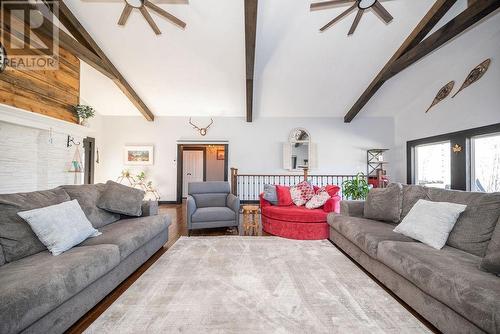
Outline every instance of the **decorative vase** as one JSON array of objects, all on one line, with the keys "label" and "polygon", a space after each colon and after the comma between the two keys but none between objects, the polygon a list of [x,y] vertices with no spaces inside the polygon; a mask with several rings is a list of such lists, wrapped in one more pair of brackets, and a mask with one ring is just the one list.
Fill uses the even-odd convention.
[{"label": "decorative vase", "polygon": [[79,118],[79,124],[86,127],[89,127],[88,119],[84,118]]}]

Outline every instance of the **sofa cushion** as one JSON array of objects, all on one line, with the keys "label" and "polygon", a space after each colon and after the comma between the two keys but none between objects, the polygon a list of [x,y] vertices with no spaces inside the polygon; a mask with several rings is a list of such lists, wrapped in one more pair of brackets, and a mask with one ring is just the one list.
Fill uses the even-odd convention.
[{"label": "sofa cushion", "polygon": [[302,206],[306,204],[315,194],[315,192],[313,187],[310,183],[306,181],[303,181],[297,184],[297,185],[290,188],[290,193],[294,204],[298,206]]},{"label": "sofa cushion", "polygon": [[206,194],[192,194],[191,196],[195,199],[196,205],[197,208],[220,207],[226,207],[228,193],[208,193]]},{"label": "sofa cushion", "polygon": [[107,181],[105,189],[99,199],[97,205],[100,208],[110,212],[129,216],[140,217],[142,214],[142,204],[145,194],[143,190],[133,188],[111,181]]},{"label": "sofa cushion", "polygon": [[276,186],[274,185],[265,184],[264,187],[263,195],[262,197],[267,201],[273,205],[277,205],[278,203],[278,199],[277,195]]},{"label": "sofa cushion", "polygon": [[278,206],[285,206],[287,207],[294,204],[293,203],[292,197],[290,192],[290,188],[286,186],[276,185],[277,196],[278,200]]},{"label": "sofa cushion", "polygon": [[291,222],[312,223],[325,223],[327,220],[328,213],[321,209],[313,209],[311,210],[304,207],[298,207],[293,205],[288,207],[280,206],[269,206],[262,208],[262,215],[266,216],[266,217],[278,220]]},{"label": "sofa cushion", "polygon": [[500,282],[497,276],[483,272],[478,269],[481,258],[463,251],[447,246],[440,251],[420,243],[410,243],[390,241],[380,243],[378,251],[378,259],[392,269],[410,281],[425,292],[448,306],[487,332],[496,333],[500,332],[500,319],[497,314],[500,309]]},{"label": "sofa cushion", "polygon": [[17,333],[67,300],[107,273],[119,264],[120,259],[118,247],[113,245],[101,245],[90,247],[76,247],[56,257],[52,256],[48,251],[42,252],[5,265],[0,268],[0,333]]},{"label": "sofa cushion", "polygon": [[231,221],[236,220],[236,213],[232,210],[226,207],[208,207],[206,208],[198,208],[192,216],[192,222],[202,222],[223,221]]},{"label": "sofa cushion", "polygon": [[395,232],[393,230],[395,226],[392,224],[361,218],[338,215],[330,215],[328,218],[328,222],[331,227],[355,244],[373,258],[377,258],[378,246],[381,242],[388,240],[410,242],[414,242],[414,240],[403,235]]},{"label": "sofa cushion", "polygon": [[18,215],[28,222],[30,226],[39,239],[55,257],[87,239],[93,237],[100,235],[101,233],[93,227],[76,200],[72,200],[51,206],[27,211],[19,212]]},{"label": "sofa cushion", "polygon": [[439,249],[443,248],[446,243],[450,233],[457,221],[461,213],[465,211],[466,205],[444,202],[435,202],[423,200],[419,200],[414,206],[409,213],[403,220],[394,230],[394,231],[402,234],[424,243],[434,248]]},{"label": "sofa cushion", "polygon": [[368,219],[397,223],[400,221],[402,206],[403,188],[401,184],[397,183],[392,183],[386,188],[374,188],[369,191],[364,208],[364,217]]},{"label": "sofa cushion", "polygon": [[0,266],[4,265],[6,263],[4,254],[2,246],[0,244]]},{"label": "sofa cushion", "polygon": [[487,249],[485,259],[484,257],[481,263],[480,266],[481,269],[491,273],[500,274],[500,218],[498,221],[490,242]]},{"label": "sofa cushion", "polygon": [[482,257],[486,254],[486,250],[491,239],[500,215],[500,193],[495,193],[491,194],[475,194],[468,204],[466,211],[462,213],[457,222],[448,239],[447,244],[454,247],[475,255]]},{"label": "sofa cushion", "polygon": [[402,205],[401,220],[406,216],[417,202],[421,199],[427,200],[431,200],[427,192],[427,188],[421,186],[413,185],[403,185],[403,198]]},{"label": "sofa cushion", "polygon": [[26,222],[22,218],[17,215],[17,212],[30,210],[58,204],[70,200],[68,194],[61,188],[49,190],[27,193],[23,193],[0,195],[0,244],[2,245],[6,262],[11,262],[36,253],[46,250],[46,248],[40,241]]},{"label": "sofa cushion", "polygon": [[449,237],[448,244],[454,247],[479,256],[484,256],[490,239],[500,214],[500,194],[496,193],[490,194],[429,188],[415,185],[403,185],[403,200],[402,219],[406,216],[416,202],[421,199],[437,202],[446,202],[458,204],[463,204],[468,206],[466,210],[459,218]]},{"label": "sofa cushion", "polygon": [[111,224],[105,226],[100,229],[102,235],[94,238],[88,239],[78,246],[91,246],[105,244],[110,244],[118,246],[121,260],[125,259],[125,258],[159,234],[164,233],[170,224],[170,220],[169,216],[163,215],[159,215],[155,216],[127,219],[123,219]]},{"label": "sofa cushion", "polygon": [[101,195],[106,188],[106,184],[97,184],[93,185],[69,185],[61,186],[68,194],[72,200],[76,199],[89,220],[96,229],[114,222],[120,219],[120,214],[112,213],[97,207],[97,203]]}]

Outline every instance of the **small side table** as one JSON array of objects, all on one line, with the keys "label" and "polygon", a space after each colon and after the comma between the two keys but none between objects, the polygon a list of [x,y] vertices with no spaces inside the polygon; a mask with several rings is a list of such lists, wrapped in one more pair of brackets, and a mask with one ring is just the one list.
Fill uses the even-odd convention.
[{"label": "small side table", "polygon": [[243,221],[244,235],[248,235],[253,236],[260,235],[260,220],[259,213],[260,215],[260,210],[259,206],[250,205],[246,205],[242,207],[243,217]]}]

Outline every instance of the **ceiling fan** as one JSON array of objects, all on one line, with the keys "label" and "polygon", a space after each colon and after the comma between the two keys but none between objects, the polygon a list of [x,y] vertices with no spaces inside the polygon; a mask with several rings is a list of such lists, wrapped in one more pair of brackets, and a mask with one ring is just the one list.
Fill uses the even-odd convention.
[{"label": "ceiling fan", "polygon": [[168,20],[175,25],[183,29],[186,27],[186,23],[179,19],[162,8],[158,6],[159,3],[164,4],[188,4],[190,0],[157,0],[153,2],[150,0],[82,0],[86,2],[115,2],[126,3],[118,22],[118,25],[123,26],[125,25],[132,11],[135,9],[139,10],[156,35],[160,35],[161,31],[155,22],[150,13],[152,11]]},{"label": "ceiling fan", "polygon": [[166,11],[153,3],[149,0],[125,0],[125,6],[117,24],[121,26],[125,25],[133,9],[138,9],[146,20],[156,35],[160,35],[161,31],[160,30],[151,16],[148,10],[149,9],[153,11],[162,16],[172,23],[184,29],[186,27],[186,23]]},{"label": "ceiling fan", "polygon": [[365,11],[371,8],[385,23],[390,23],[393,19],[393,17],[378,0],[331,0],[329,1],[320,2],[312,3],[310,7],[312,11],[313,10],[320,10],[330,8],[336,5],[354,2],[354,4],[346,10],[325,25],[319,30],[322,32],[326,30],[332,26],[346,16],[357,9],[357,13],[353,23],[347,35],[352,35],[355,31]]}]

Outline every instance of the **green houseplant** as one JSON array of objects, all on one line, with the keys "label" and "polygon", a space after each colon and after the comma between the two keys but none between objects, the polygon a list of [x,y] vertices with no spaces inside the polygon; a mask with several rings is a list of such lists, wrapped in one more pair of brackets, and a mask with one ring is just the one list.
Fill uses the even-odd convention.
[{"label": "green houseplant", "polygon": [[343,193],[345,197],[354,200],[365,200],[368,194],[370,188],[368,184],[366,176],[362,173],[358,173],[353,179],[344,181],[342,184]]},{"label": "green houseplant", "polygon": [[95,116],[95,110],[93,107],[85,105],[75,105],[74,110],[79,120],[79,124],[82,125],[87,126],[88,124],[88,119],[89,119]]}]

